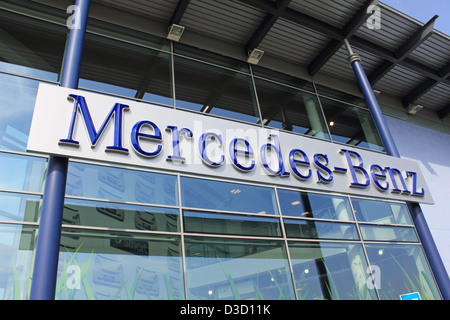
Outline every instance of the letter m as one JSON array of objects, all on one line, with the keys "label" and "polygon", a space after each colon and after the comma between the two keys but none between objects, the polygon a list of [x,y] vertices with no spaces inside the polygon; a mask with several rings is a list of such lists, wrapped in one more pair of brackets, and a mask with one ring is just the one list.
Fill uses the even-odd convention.
[{"label": "letter m", "polygon": [[73,138],[78,113],[80,113],[84,121],[91,144],[91,147],[95,147],[104,130],[112,118],[114,118],[114,145],[105,147],[107,150],[121,152],[128,152],[128,149],[122,147],[122,126],[123,110],[128,108],[130,106],[116,103],[112,108],[98,131],[95,128],[88,106],[84,97],[79,95],[70,94],[69,97],[74,99],[74,106],[67,139],[60,139],[58,144],[62,144],[75,146],[79,146],[79,142]]}]

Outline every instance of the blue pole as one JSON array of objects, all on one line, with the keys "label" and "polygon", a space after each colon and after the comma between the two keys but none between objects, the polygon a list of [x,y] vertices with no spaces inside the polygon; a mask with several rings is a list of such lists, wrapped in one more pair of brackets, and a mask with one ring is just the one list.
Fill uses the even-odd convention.
[{"label": "blue pole", "polygon": [[379,106],[372,88],[363,69],[359,56],[353,52],[347,40],[346,41],[347,50],[350,52],[349,61],[353,69],[370,111],[381,138],[384,146],[388,154],[396,157],[400,157],[398,150],[393,140],[391,133],[383,115]]},{"label": "blue pole", "polygon": [[437,283],[441,292],[442,296],[445,300],[450,300],[450,280],[435,243],[424,216],[419,204],[415,203],[409,203],[409,206],[412,217],[423,246],[424,250],[426,254]]},{"label": "blue pole", "polygon": [[76,0],[75,7],[75,19],[69,34],[69,37],[67,42],[64,60],[60,79],[61,81],[61,87],[65,87],[74,89],[78,88],[79,77],[81,62],[83,48],[89,10],[90,0]]},{"label": "blue pole", "polygon": [[37,242],[30,297],[31,300],[53,300],[55,295],[58,262],[62,219],[62,213],[64,204],[65,184],[67,175],[68,159],[60,157],[51,156],[49,160],[48,169],[41,211],[41,215]]},{"label": "blue pole", "polygon": [[[442,295],[445,300],[450,300],[450,281],[448,275],[426,221],[419,204],[415,203],[408,203],[414,223],[431,268]],[[345,39],[345,44],[350,55],[348,59],[352,67],[371,113],[381,138],[388,154],[392,156],[400,158],[400,155],[377,101],[363,68],[359,56],[354,53],[348,41]]]},{"label": "blue pole", "polygon": [[[53,300],[55,296],[62,220],[64,205],[64,199],[68,168],[68,158],[56,156],[50,156],[49,161],[46,180],[43,197],[36,249],[30,296],[30,300]],[[90,0],[76,0],[74,27],[70,29],[61,75],[61,86],[74,89],[78,89],[79,74]]]}]

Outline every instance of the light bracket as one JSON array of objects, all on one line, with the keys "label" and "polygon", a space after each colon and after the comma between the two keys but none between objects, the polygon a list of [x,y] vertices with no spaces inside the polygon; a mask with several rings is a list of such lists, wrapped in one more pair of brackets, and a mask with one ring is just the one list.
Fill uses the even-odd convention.
[{"label": "light bracket", "polygon": [[264,51],[256,48],[255,48],[248,53],[248,57],[247,62],[253,64],[258,64],[264,53]]},{"label": "light bracket", "polygon": [[167,39],[175,41],[179,41],[185,29],[185,27],[180,25],[174,24],[173,24],[169,26],[169,28],[167,38]]}]

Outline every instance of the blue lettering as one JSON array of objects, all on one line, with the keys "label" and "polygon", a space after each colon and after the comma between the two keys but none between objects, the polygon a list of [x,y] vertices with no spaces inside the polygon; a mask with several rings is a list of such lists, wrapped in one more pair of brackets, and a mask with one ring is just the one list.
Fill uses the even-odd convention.
[{"label": "blue lettering", "polygon": [[[400,193],[409,194],[411,193],[408,189],[405,181],[402,174],[399,169],[387,167],[384,169],[387,170],[391,179],[392,184],[393,188],[391,191],[393,193]],[[403,189],[404,190],[399,189],[395,178],[397,176],[398,176],[402,185]]]},{"label": "blue lettering", "polygon": [[[418,185],[418,173],[410,171],[400,171],[399,169],[372,164],[369,171],[364,168],[363,159],[358,152],[340,148],[340,152],[345,158],[347,165],[334,167],[330,164],[328,155],[323,153],[315,153],[311,162],[307,155],[302,149],[292,149],[289,153],[289,162],[290,170],[285,168],[278,134],[269,134],[268,141],[260,147],[260,161],[267,174],[282,177],[289,177],[291,173],[299,180],[306,181],[314,175],[317,179],[317,183],[327,184],[332,182],[334,178],[333,173],[346,175],[348,170],[350,187],[357,188],[367,188],[372,181],[378,191],[409,195],[420,197],[425,196],[425,190]],[[106,146],[106,151],[128,153],[128,149],[123,146],[123,128],[124,112],[130,108],[128,105],[117,103],[110,109],[99,129],[96,128],[85,98],[80,95],[71,94],[67,97],[74,101],[67,137],[59,140],[58,144],[78,147],[80,142],[76,140],[75,133],[77,122],[83,122],[92,148],[96,147],[108,125],[114,127],[107,130],[108,136],[113,129],[113,144]],[[222,166],[225,162],[225,152],[229,152],[231,163],[234,168],[243,172],[249,172],[255,168],[256,162],[253,148],[246,139],[233,137],[227,149],[223,145],[223,138],[221,134],[210,132],[204,132],[199,138],[198,143],[199,153],[204,164],[216,168]],[[131,130],[130,137],[131,145],[134,151],[141,156],[150,158],[159,156],[163,148],[163,135],[160,129],[154,122],[146,120],[136,122]],[[165,129],[171,136],[172,151],[166,160],[184,163],[186,159],[182,154],[180,145],[183,140],[189,140],[192,147],[193,134],[190,129],[169,125]]]},{"label": "blue lettering", "polygon": [[416,172],[406,171],[407,178],[412,177],[412,195],[415,196],[424,196],[425,194],[425,192],[423,188],[422,187],[420,191],[417,190],[417,174]]},{"label": "blue lettering", "polygon": [[[155,157],[161,152],[162,148],[160,144],[162,141],[161,131],[153,122],[149,121],[140,121],[135,124],[132,129],[131,134],[131,142],[134,149],[139,153],[147,157]],[[152,152],[144,151],[140,145],[140,139],[145,139],[145,140],[157,142],[158,144],[157,148]],[[152,128],[155,134],[147,134],[140,132],[141,128],[146,126]]]},{"label": "blue lettering", "polygon": [[216,167],[220,166],[223,162],[224,161],[224,157],[222,154],[219,161],[217,162],[212,161],[207,155],[206,150],[206,139],[210,136],[211,136],[213,140],[217,140],[220,146],[222,146],[222,135],[211,132],[207,132],[202,134],[199,140],[199,150],[203,161],[207,164],[211,166]]},{"label": "blue lettering", "polygon": [[[308,169],[306,175],[300,173],[298,169],[297,170],[297,165],[300,165],[305,167],[309,167],[310,163],[308,158],[305,152],[299,149],[292,149],[289,155],[289,161],[291,168],[294,173],[295,176],[302,180],[306,180],[310,178],[312,173],[311,169]],[[296,159],[297,154],[301,155],[303,159],[303,160]]]},{"label": "blue lettering", "polygon": [[86,102],[84,97],[77,95],[71,94],[68,96],[74,100],[74,106],[71,121],[67,138],[59,140],[59,144],[63,144],[79,146],[79,142],[73,139],[75,124],[78,111],[80,111],[86,127],[91,143],[91,147],[95,147],[95,146],[104,130],[112,117],[114,117],[114,144],[111,146],[107,146],[106,149],[110,151],[123,152],[127,153],[129,151],[122,146],[122,120],[123,110],[129,109],[129,106],[117,103],[113,107],[101,126],[98,132],[96,130]]},{"label": "blue lettering", "polygon": [[[369,185],[370,180],[369,176],[367,172],[363,167],[363,161],[361,157],[357,152],[344,149],[340,149],[342,153],[343,151],[346,157],[350,173],[351,173],[352,181],[350,184],[350,187],[365,187]],[[365,182],[359,182],[356,172],[357,171],[363,174],[365,178]],[[353,155],[357,158],[358,162],[358,164],[357,165],[353,164],[352,160],[351,155]]]},{"label": "blue lettering", "polygon": [[[268,139],[273,139],[273,144],[269,143],[263,145],[260,150],[260,155],[263,166],[270,174],[275,175],[279,175],[282,177],[287,177],[291,174],[285,170],[281,151],[279,142],[278,137],[277,135],[270,134]],[[277,170],[274,170],[268,165],[266,157],[266,153],[268,148],[272,149],[275,152],[278,159],[278,166]]]},{"label": "blue lettering", "polygon": [[[333,179],[333,174],[331,170],[327,167],[328,163],[328,156],[325,154],[315,154],[313,158],[314,160],[314,164],[321,169],[327,173],[328,173],[328,177],[326,177],[318,170],[316,171],[318,180],[316,181],[319,183],[328,183],[332,181]],[[320,161],[320,159],[324,159],[326,163],[322,164]]]},{"label": "blue lettering", "polygon": [[[229,146],[229,151],[232,162],[235,167],[246,172],[251,170],[255,167],[255,162],[256,161],[252,160],[250,165],[249,166],[245,166],[239,163],[237,156],[238,154],[243,155],[247,158],[248,157],[253,156],[253,150],[250,144],[247,140],[240,138],[236,138],[231,141],[231,142]],[[236,145],[240,142],[243,142],[245,146],[245,150],[238,149]]]},{"label": "blue lettering", "polygon": [[373,181],[378,189],[382,191],[384,191],[388,190],[389,186],[389,182],[385,181],[385,185],[382,185],[379,180],[380,179],[386,180],[386,175],[382,167],[376,164],[371,166],[370,170]]},{"label": "blue lettering", "polygon": [[176,160],[182,162],[184,162],[186,159],[180,155],[180,148],[179,150],[180,138],[181,134],[184,133],[186,138],[191,139],[193,135],[191,130],[187,128],[183,128],[179,130],[176,126],[167,126],[166,130],[171,131],[172,135],[172,155],[167,156],[167,160],[170,161]]}]

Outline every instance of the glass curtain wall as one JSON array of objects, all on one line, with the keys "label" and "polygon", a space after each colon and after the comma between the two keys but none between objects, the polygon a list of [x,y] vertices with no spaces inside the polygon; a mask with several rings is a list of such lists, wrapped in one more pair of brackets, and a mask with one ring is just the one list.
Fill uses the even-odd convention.
[{"label": "glass curtain wall", "polygon": [[[80,88],[164,105],[245,122],[259,126],[268,127],[308,136],[380,151],[384,150],[367,108],[362,99],[338,92],[300,79],[192,47],[96,20],[90,19],[86,37],[80,76]],[[57,83],[63,57],[67,29],[64,25],[36,19],[7,11],[2,11],[2,47],[0,59],[0,82],[7,95],[2,95],[2,104],[9,105],[0,122],[2,149],[20,151],[25,151],[33,104],[39,81],[48,81]],[[61,20],[65,17],[64,13],[57,10],[53,14]]]},{"label": "glass curtain wall", "polygon": [[47,159],[41,156],[26,155],[26,147],[39,82],[56,83],[62,62],[66,37],[66,28],[52,23],[30,18],[5,10],[0,10],[0,187],[0,299],[13,300],[27,300],[34,252]]},{"label": "glass curtain wall", "polygon": [[159,104],[205,115],[216,116],[259,126],[266,127],[378,151],[384,151],[381,141],[371,118],[370,113],[363,100],[352,96],[338,93],[328,88],[320,87],[319,95],[313,83],[257,66],[251,66],[246,63],[179,43],[171,43],[167,40],[142,34],[107,24],[93,21],[89,24],[99,33],[87,33],[81,72],[80,88],[98,91]]},{"label": "glass curtain wall", "polygon": [[62,246],[56,299],[296,299],[305,300],[398,299],[400,294],[418,291],[423,299],[439,299],[440,295],[424,256],[406,205],[400,202],[384,201],[335,194],[301,191],[293,189],[216,179],[207,179],[186,175],[111,167],[71,161],[65,203]]},{"label": "glass curtain wall", "polygon": [[[165,172],[70,162],[67,185],[56,299],[397,299],[401,293],[419,292],[424,299],[440,299],[439,294],[405,204],[294,190],[264,185],[195,177]],[[89,25],[81,73],[80,88],[159,104],[165,106],[287,131],[316,138],[382,151],[382,146],[364,103],[305,81],[181,44],[173,44],[163,39],[92,20]],[[0,106],[2,113],[0,120],[0,299],[26,299],[30,286],[30,276],[47,162],[47,157],[26,153],[26,147],[35,99],[39,81],[58,85],[67,32],[65,12],[56,10],[51,13],[57,24],[5,10],[0,10]],[[34,10],[42,9],[39,4],[27,4]]]}]

